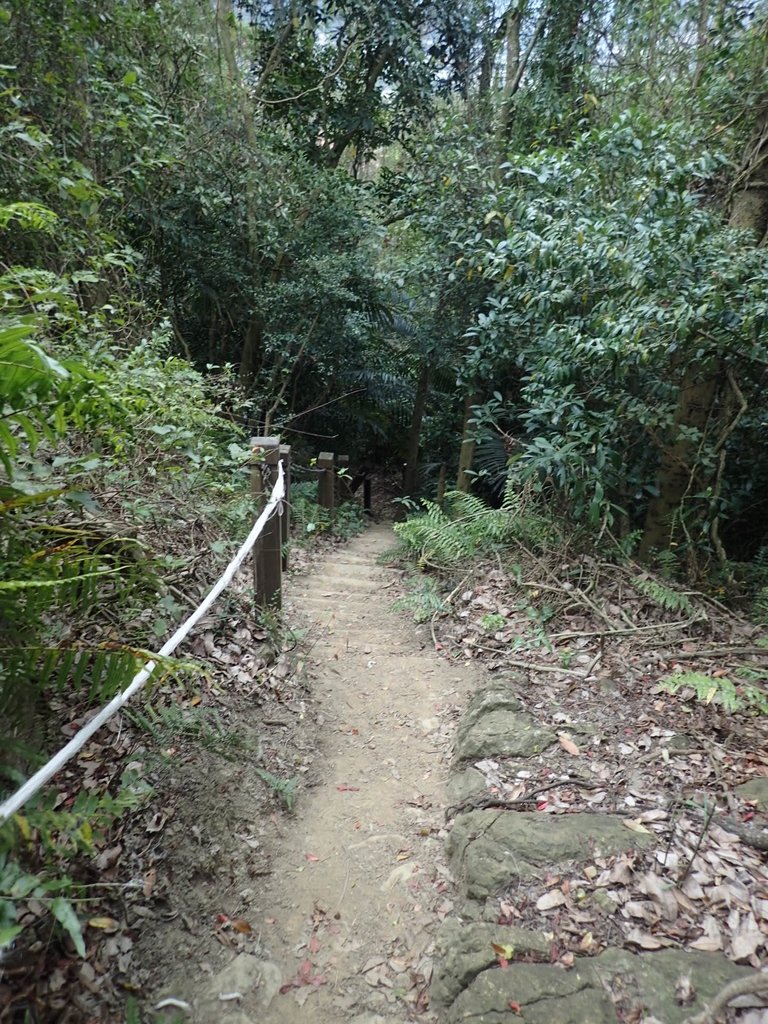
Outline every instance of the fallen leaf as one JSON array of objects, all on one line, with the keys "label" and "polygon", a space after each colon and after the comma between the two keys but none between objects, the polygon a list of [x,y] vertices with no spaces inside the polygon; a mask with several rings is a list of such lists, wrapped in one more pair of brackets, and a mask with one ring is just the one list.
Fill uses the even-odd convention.
[{"label": "fallen leaf", "polygon": [[623,823],[627,828],[634,832],[642,834],[652,834],[650,830],[643,825],[643,823],[636,819],[625,819]]},{"label": "fallen leaf", "polygon": [[360,787],[350,786],[343,784],[336,787],[338,792],[360,792]]},{"label": "fallen leaf", "polygon": [[558,733],[558,740],[562,748],[568,753],[573,756],[580,756],[580,751],[578,747],[569,736],[567,733]]},{"label": "fallen leaf", "polygon": [[671,887],[667,884],[654,872],[647,872],[639,882],[639,889],[651,898],[661,909],[662,916],[668,921],[674,921],[678,915],[678,904]]},{"label": "fallen leaf", "polygon": [[113,866],[119,858],[122,852],[122,847],[118,845],[106,849],[100,853],[96,861],[97,869],[102,872]]},{"label": "fallen leaf", "polygon": [[641,931],[641,929],[634,927],[627,932],[625,936],[625,941],[630,944],[635,945],[643,949],[650,950],[654,950],[662,948],[666,943],[661,941],[650,933]]},{"label": "fallen leaf", "polygon": [[706,915],[702,923],[703,933],[698,939],[690,943],[691,948],[708,952],[722,950],[722,938],[717,920],[711,915]]},{"label": "fallen leaf", "polygon": [[318,862],[320,858],[316,855],[312,853],[305,853],[305,859],[309,862]]},{"label": "fallen leaf", "polygon": [[312,933],[308,944],[308,948],[310,953],[315,954],[319,951],[320,947],[320,943],[316,935]]},{"label": "fallen leaf", "polygon": [[285,994],[293,989],[308,986],[321,986],[327,984],[327,979],[319,974],[312,974],[313,966],[310,960],[306,959],[301,963],[297,975],[279,989],[279,994]]},{"label": "fallen leaf", "polygon": [[246,921],[240,918],[230,919],[230,924],[233,930],[241,934],[246,934],[253,931],[252,926]]},{"label": "fallen leaf", "polygon": [[119,927],[119,922],[110,917],[104,916],[102,917],[95,917],[88,920],[88,924],[90,927],[102,930],[109,934],[117,931]]},{"label": "fallen leaf", "polygon": [[765,938],[751,912],[743,915],[737,930],[732,935],[732,955],[734,960],[738,962],[748,960],[754,955],[759,947],[764,943]]},{"label": "fallen leaf", "polygon": [[157,880],[157,869],[153,867],[144,875],[143,890],[144,897],[148,899],[151,895]]},{"label": "fallen leaf", "polygon": [[157,811],[145,826],[145,830],[150,833],[160,832],[165,825],[167,820],[167,816],[163,812]]},{"label": "fallen leaf", "polygon": [[513,1012],[518,1015],[522,1015],[520,1004],[516,1001],[510,1000],[508,1005]]},{"label": "fallen leaf", "polygon": [[541,911],[546,911],[554,909],[566,903],[566,896],[558,889],[553,889],[540,897],[537,901],[536,908]]},{"label": "fallen leaf", "polygon": [[500,957],[508,962],[512,960],[514,956],[514,946],[511,945],[492,942],[491,945],[495,953]]}]

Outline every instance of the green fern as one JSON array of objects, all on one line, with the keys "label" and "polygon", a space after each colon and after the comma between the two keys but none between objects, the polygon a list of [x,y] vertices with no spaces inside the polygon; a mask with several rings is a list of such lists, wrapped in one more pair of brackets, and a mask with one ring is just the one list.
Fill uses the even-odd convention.
[{"label": "green fern", "polygon": [[257,767],[254,770],[271,791],[275,793],[284,807],[289,812],[293,810],[296,792],[299,782],[298,778],[286,779],[282,779],[274,775],[265,769]]},{"label": "green fern", "polygon": [[673,549],[658,551],[654,556],[654,561],[658,571],[665,579],[675,579],[680,568],[680,562],[679,557]]},{"label": "green fern", "polygon": [[683,612],[689,615],[693,614],[694,610],[693,606],[687,595],[662,584],[657,580],[647,576],[639,576],[632,580],[633,587],[642,594],[646,596],[663,609],[674,612]]},{"label": "green fern", "polygon": [[317,482],[310,482],[293,483],[291,490],[291,504],[290,509],[293,535],[300,544],[301,538],[329,531],[332,525],[332,518],[328,509],[320,506],[317,502]]},{"label": "green fern", "polygon": [[38,203],[32,202],[14,202],[0,207],[0,230],[6,229],[12,221],[17,223],[22,230],[36,230],[48,234],[52,234],[58,221],[58,216],[50,209]]},{"label": "green fern", "polygon": [[543,518],[524,513],[522,500],[515,488],[508,485],[501,508],[497,509],[487,506],[480,497],[470,493],[452,491],[447,493],[442,506],[427,499],[422,500],[423,512],[395,525],[394,530],[409,554],[415,556],[420,566],[449,569],[474,556],[508,546],[515,538],[538,544],[544,540],[550,530]]},{"label": "green fern", "polygon": [[409,581],[409,592],[393,602],[392,609],[398,611],[403,610],[411,612],[415,622],[420,623],[425,622],[444,607],[444,599],[435,580],[429,577],[421,579]]},{"label": "green fern", "polygon": [[126,715],[133,724],[151,736],[160,748],[169,748],[180,740],[194,740],[228,760],[233,758],[235,751],[243,748],[243,742],[235,733],[226,728],[215,709],[199,707],[182,708],[177,705],[156,707],[147,706],[142,711],[131,709]]},{"label": "green fern", "polygon": [[[727,712],[745,711],[768,715],[768,693],[763,689],[748,682],[736,684],[728,677],[713,677],[701,672],[692,671],[680,673],[663,677],[659,683],[661,688],[673,694],[677,693],[683,688],[689,687],[694,689],[698,700],[706,704],[718,704]],[[755,673],[752,678],[763,679],[765,674]]]}]

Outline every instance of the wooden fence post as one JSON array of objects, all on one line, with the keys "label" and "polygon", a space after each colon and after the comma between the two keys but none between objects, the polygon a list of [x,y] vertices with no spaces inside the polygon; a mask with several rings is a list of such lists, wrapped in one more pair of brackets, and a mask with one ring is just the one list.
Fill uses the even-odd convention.
[{"label": "wooden fence post", "polygon": [[[277,610],[281,608],[282,559],[281,552],[281,538],[282,534],[281,517],[275,513],[267,522],[253,549],[253,566],[255,601],[257,608],[263,609],[270,608]],[[278,437],[255,437],[250,440],[254,459],[252,466],[252,492],[258,514],[262,511],[277,479],[277,468],[280,456]]]},{"label": "wooden fence post", "polygon": [[334,454],[327,452],[321,452],[317,459],[317,468],[322,471],[318,479],[318,504],[329,511],[331,522],[333,524],[335,507],[335,489]]},{"label": "wooden fence post", "polygon": [[283,511],[281,518],[282,571],[284,572],[288,569],[289,561],[289,553],[288,548],[290,533],[291,472],[291,446],[282,444],[279,447],[279,457],[283,464],[285,487],[285,495]]},{"label": "wooden fence post", "polygon": [[[336,460],[335,500],[337,506],[341,504],[350,497],[350,486],[351,480],[349,476],[349,469],[350,457],[347,455],[337,455]],[[341,473],[342,469],[347,472]]]}]

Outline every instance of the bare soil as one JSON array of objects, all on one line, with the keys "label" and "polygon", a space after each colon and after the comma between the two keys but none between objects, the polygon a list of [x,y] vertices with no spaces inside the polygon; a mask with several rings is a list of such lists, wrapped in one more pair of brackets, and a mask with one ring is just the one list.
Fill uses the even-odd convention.
[{"label": "bare soil", "polygon": [[444,852],[446,758],[458,709],[481,679],[480,666],[448,663],[434,654],[428,627],[414,627],[390,609],[400,580],[396,572],[376,566],[377,558],[394,544],[390,528],[374,526],[344,549],[338,550],[312,573],[295,578],[288,590],[287,620],[305,623],[312,686],[249,724],[247,712],[240,728],[251,732],[249,748],[282,765],[281,777],[301,779],[292,814],[280,809],[256,770],[260,760],[256,755],[227,764],[211,757],[209,770],[179,771],[164,830],[163,872],[170,884],[166,920],[155,906],[155,928],[144,928],[133,955],[150,1006],[165,1005],[165,1018],[286,1024],[431,1020],[427,996],[435,931],[452,906]]}]

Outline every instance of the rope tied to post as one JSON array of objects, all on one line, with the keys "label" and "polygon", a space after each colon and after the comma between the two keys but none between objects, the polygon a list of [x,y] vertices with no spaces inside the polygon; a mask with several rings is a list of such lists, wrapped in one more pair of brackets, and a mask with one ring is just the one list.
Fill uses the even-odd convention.
[{"label": "rope tied to post", "polygon": [[[157,663],[151,659],[133,678],[130,684],[106,705],[56,754],[0,805],[0,825],[4,824],[12,815],[16,813],[85,746],[86,742],[137,692],[143,687],[154,671]],[[285,477],[282,462],[277,463],[277,478],[268,501],[247,537],[217,582],[198,606],[177,629],[156,655],[161,658],[169,657],[207,612],[231,581],[250,553],[269,521],[276,515],[280,516],[285,492]]]}]

